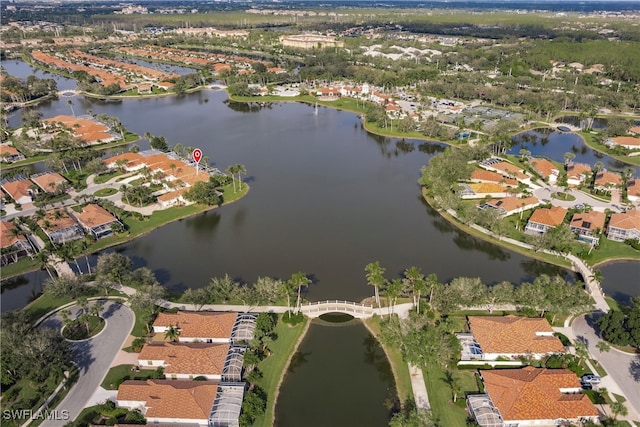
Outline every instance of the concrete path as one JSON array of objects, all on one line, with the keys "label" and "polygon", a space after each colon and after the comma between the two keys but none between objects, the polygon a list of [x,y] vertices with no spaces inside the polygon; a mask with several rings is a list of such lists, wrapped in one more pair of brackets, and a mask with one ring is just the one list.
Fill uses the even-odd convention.
[{"label": "concrete path", "polygon": [[[86,405],[90,398],[99,387],[116,355],[131,332],[135,319],[134,313],[127,307],[118,303],[106,301],[100,316],[108,322],[102,332],[96,336],[87,340],[71,343],[73,354],[72,358],[79,369],[79,378],[67,395],[58,405],[56,409],[69,411],[70,418],[75,419]],[[47,327],[61,330],[62,322],[60,315],[56,313],[42,323],[39,327]],[[46,421],[40,424],[44,427],[59,427],[59,421]],[[70,309],[72,313],[81,310],[77,305]]]},{"label": "concrete path", "polygon": [[424,409],[430,411],[431,409],[428,397],[425,380],[421,369],[411,364],[408,364],[413,394],[416,408],[420,409]]}]

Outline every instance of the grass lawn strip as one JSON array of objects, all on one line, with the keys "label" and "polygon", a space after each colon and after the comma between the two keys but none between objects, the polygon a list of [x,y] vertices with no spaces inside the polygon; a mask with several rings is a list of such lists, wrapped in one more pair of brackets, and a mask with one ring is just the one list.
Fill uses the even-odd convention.
[{"label": "grass lawn strip", "polygon": [[259,364],[259,368],[263,375],[256,383],[259,386],[267,393],[267,407],[265,413],[256,419],[253,425],[255,427],[270,427],[274,425],[275,413],[275,407],[281,385],[288,369],[289,364],[293,355],[296,351],[306,332],[310,323],[309,319],[305,318],[304,322],[298,324],[292,327],[282,322],[280,314],[279,321],[274,330],[278,338],[270,345],[272,354]]},{"label": "grass lawn strip", "polygon": [[87,329],[86,324],[78,319],[75,320],[64,328],[62,334],[65,339],[72,340],[82,340],[90,338],[98,334],[104,329],[106,322],[101,317],[95,316],[91,316],[87,319],[88,327]]},{"label": "grass lawn strip", "polygon": [[115,194],[119,191],[118,190],[114,188],[103,188],[93,193],[94,196],[99,197],[105,197],[110,196]]},{"label": "grass lawn strip", "polygon": [[152,370],[142,369],[137,370],[137,365],[124,365],[120,365],[110,368],[100,386],[107,390],[117,390],[121,383],[126,380],[145,380],[151,377],[156,373],[155,369]]},{"label": "grass lawn strip", "polygon": [[458,400],[454,405],[451,388],[445,381],[444,370],[436,366],[431,366],[423,370],[424,377],[432,412],[438,420],[438,425],[450,427],[465,427],[467,416],[465,408],[465,396],[468,394],[475,394],[479,392],[475,378],[475,370],[469,371],[453,370],[452,372],[459,386]]}]

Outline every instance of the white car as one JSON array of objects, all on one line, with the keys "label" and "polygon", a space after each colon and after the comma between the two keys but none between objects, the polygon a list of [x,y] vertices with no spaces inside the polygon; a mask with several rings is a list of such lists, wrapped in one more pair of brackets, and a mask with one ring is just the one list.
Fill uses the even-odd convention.
[{"label": "white car", "polygon": [[586,384],[595,385],[593,384],[598,384],[601,382],[601,378],[599,376],[595,375],[584,375],[581,379],[581,383]]}]

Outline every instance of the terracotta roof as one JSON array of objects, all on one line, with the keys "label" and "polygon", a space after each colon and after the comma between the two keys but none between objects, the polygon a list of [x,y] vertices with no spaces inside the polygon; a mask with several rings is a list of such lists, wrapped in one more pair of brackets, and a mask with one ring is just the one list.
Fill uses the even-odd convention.
[{"label": "terracotta roof", "polygon": [[528,197],[524,198],[510,197],[505,197],[507,198],[493,199],[486,202],[488,204],[494,207],[503,209],[508,212],[521,208],[523,205],[528,206],[534,204],[536,204],[540,201],[535,197]]},{"label": "terracotta roof", "polygon": [[621,174],[611,172],[604,170],[600,171],[596,174],[595,185],[598,186],[614,186],[622,184]]},{"label": "terracotta roof", "polygon": [[[68,214],[66,210],[62,209],[55,209],[46,212],[45,216],[41,219],[37,221],[37,224],[44,230],[48,232],[53,232],[71,227],[77,225],[73,218]],[[61,212],[58,214],[60,218],[56,218],[56,212]],[[47,222],[49,226],[45,226]]]},{"label": "terracotta roof", "polygon": [[478,169],[473,171],[471,175],[471,180],[484,181],[499,183],[503,183],[508,185],[517,186],[518,184],[517,180],[511,178],[507,178],[500,174],[499,173],[482,169]]},{"label": "terracotta roof", "polygon": [[14,147],[10,145],[6,144],[0,144],[0,157],[6,156],[10,156],[20,154],[20,152]]},{"label": "terracotta roof", "polygon": [[157,197],[158,201],[165,201],[163,202],[171,201],[178,198],[186,193],[190,188],[184,187],[182,188],[168,192]]},{"label": "terracotta roof", "polygon": [[578,163],[574,163],[569,165],[567,169],[567,174],[568,178],[573,178],[580,179],[583,177],[583,173],[588,172],[589,174],[592,170],[590,165]]},{"label": "terracotta roof", "polygon": [[628,196],[633,196],[640,197],[640,179],[636,178],[628,182],[627,188],[627,192]]},{"label": "terracotta roof", "polygon": [[565,352],[564,347],[558,338],[553,336],[539,336],[535,333],[553,334],[553,330],[545,318],[527,318],[510,315],[505,317],[485,316],[469,316],[469,325],[475,339],[481,347],[484,353],[513,354],[522,354],[529,353],[542,354],[560,352]]},{"label": "terracotta roof", "polygon": [[557,226],[561,224],[568,210],[559,206],[554,206],[551,208],[539,208],[534,211],[529,220],[531,222],[542,224],[553,227]]},{"label": "terracotta roof", "polygon": [[517,178],[525,179],[529,177],[523,172],[523,170],[510,163],[502,161],[504,162],[498,162],[491,165],[494,168],[511,174]]},{"label": "terracotta roof", "polygon": [[103,163],[107,164],[114,164],[120,160],[127,162],[127,166],[129,166],[129,163],[138,163],[144,157],[138,153],[126,152],[103,160]]},{"label": "terracotta roof", "polygon": [[602,212],[594,211],[586,213],[577,213],[573,215],[570,226],[587,230],[594,231],[597,229],[604,231],[604,227],[606,218],[606,214]]},{"label": "terracotta roof", "polygon": [[78,220],[85,226],[89,228],[93,228],[101,225],[108,224],[112,222],[117,221],[117,218],[100,206],[96,204],[87,204],[83,209],[81,213],[75,215]]},{"label": "terracotta roof", "polygon": [[15,225],[10,222],[6,221],[0,221],[0,247],[5,248],[9,247],[13,245],[18,241],[27,241],[26,237],[22,235],[14,236],[11,232],[11,230],[16,229]]},{"label": "terracotta roof", "polygon": [[621,136],[619,137],[615,137],[610,139],[610,140],[619,145],[633,146],[637,146],[640,147],[640,138],[631,137],[625,136]]},{"label": "terracotta roof", "polygon": [[180,418],[190,420],[196,419],[201,420],[208,419],[216,396],[217,384],[207,381],[199,381],[151,380],[144,381],[128,380],[120,385],[117,395],[117,401],[144,401],[146,409],[145,418]]},{"label": "terracotta roof", "polygon": [[179,343],[157,342],[145,345],[139,355],[137,360],[162,360],[165,366],[164,371],[165,374],[194,374],[221,375],[229,348],[229,344],[185,343]]},{"label": "terracotta roof", "polygon": [[57,173],[52,172],[29,178],[39,187],[46,192],[53,193],[57,190],[57,186],[61,183],[67,182],[67,180],[63,177]]},{"label": "terracotta roof", "polygon": [[80,118],[72,116],[59,115],[55,117],[43,120],[45,123],[52,124],[59,124],[67,128],[72,132],[74,136],[79,138],[86,143],[95,143],[104,140],[114,139],[113,137],[109,132],[109,128],[93,120],[85,118]]},{"label": "terracotta roof", "polygon": [[558,174],[559,170],[557,166],[548,160],[543,158],[535,158],[531,160],[531,164],[536,171],[540,173],[544,177],[548,177],[554,174]]},{"label": "terracotta roof", "polygon": [[580,389],[580,384],[576,375],[567,369],[551,369],[527,367],[522,369],[502,369],[489,371],[485,370],[481,371],[486,391],[497,408],[505,422],[520,420],[544,420],[571,419],[598,416],[598,411],[585,394],[562,394],[559,389]]},{"label": "terracotta roof", "polygon": [[30,187],[33,185],[31,181],[25,179],[23,180],[19,180],[3,183],[2,187],[5,192],[15,200],[25,196],[30,197],[31,195],[29,192]]},{"label": "terracotta roof", "polygon": [[506,188],[501,185],[493,183],[473,183],[468,185],[474,193],[478,194],[489,193],[502,193],[506,192]]},{"label": "terracotta roof", "polygon": [[154,322],[153,326],[165,327],[176,326],[180,329],[180,337],[209,338],[230,338],[233,326],[237,317],[237,313],[201,312],[179,312],[177,313],[160,313]]},{"label": "terracotta roof", "polygon": [[629,129],[629,132],[636,134],[640,134],[640,126],[634,126]]},{"label": "terracotta roof", "polygon": [[629,230],[633,229],[640,230],[640,210],[636,209],[635,210],[631,210],[624,213],[616,213],[612,214],[610,219],[609,226],[621,229]]}]

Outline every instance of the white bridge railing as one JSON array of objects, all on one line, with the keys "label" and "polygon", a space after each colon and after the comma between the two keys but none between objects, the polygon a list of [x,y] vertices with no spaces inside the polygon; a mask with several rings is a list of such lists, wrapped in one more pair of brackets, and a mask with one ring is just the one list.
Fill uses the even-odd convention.
[{"label": "white bridge railing", "polygon": [[301,306],[301,311],[310,318],[317,317],[323,314],[330,313],[342,313],[351,315],[357,318],[367,318],[373,316],[374,312],[373,306],[369,306],[359,303],[349,301],[333,300],[327,300],[325,301],[314,302]]}]

